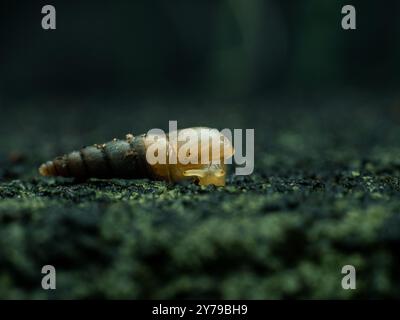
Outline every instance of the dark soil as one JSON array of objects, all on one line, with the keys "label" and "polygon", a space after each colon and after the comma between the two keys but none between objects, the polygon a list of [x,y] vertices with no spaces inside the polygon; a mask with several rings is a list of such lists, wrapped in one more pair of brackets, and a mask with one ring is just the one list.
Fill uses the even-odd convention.
[{"label": "dark soil", "polygon": [[[13,105],[3,109],[0,124],[0,298],[255,298],[379,298],[400,297],[400,105],[391,100],[360,98],[302,101],[293,99],[285,102],[272,100],[248,104],[220,105],[216,103],[198,103],[189,107],[187,103],[115,102],[101,105],[91,102],[70,103],[60,102]],[[172,184],[146,180],[92,180],[79,184],[69,179],[40,178],[36,170],[40,163],[88,144],[105,142],[130,132],[137,134],[155,127],[167,128],[169,120],[177,120],[180,128],[197,125],[213,126],[219,128],[256,128],[255,171],[251,176],[241,177],[230,175],[226,187],[201,187],[191,184]],[[53,265],[57,272],[57,289],[46,291],[41,288],[41,267],[48,264]],[[353,265],[357,272],[357,290],[344,290],[341,286],[343,265]]]}]

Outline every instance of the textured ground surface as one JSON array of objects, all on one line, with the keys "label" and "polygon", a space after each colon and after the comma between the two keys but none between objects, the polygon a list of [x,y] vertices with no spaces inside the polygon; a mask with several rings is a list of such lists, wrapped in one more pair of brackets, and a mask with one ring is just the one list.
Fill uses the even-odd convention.
[{"label": "textured ground surface", "polygon": [[[50,104],[27,105],[23,108],[4,110],[0,125],[0,298],[321,298],[400,297],[400,196],[400,104],[390,101],[365,99],[344,99],[321,103],[314,101],[286,101],[287,105],[310,105],[314,107],[285,109],[275,101],[221,107],[204,103],[189,112],[184,103],[174,104],[143,103],[139,106],[121,102],[99,107],[86,108],[72,103],[67,112],[60,112]],[[36,172],[38,165],[49,158],[88,144],[104,142],[128,132],[140,133],[152,127],[166,127],[168,119],[177,119],[180,127],[195,125],[256,129],[256,171],[249,177],[230,177],[226,188],[202,187],[191,185],[173,185],[150,181],[99,180],[76,184],[69,180],[39,178]],[[41,290],[41,267],[46,264],[55,265],[57,272],[57,289],[52,292]],[[348,264],[355,265],[357,272],[357,290],[341,289],[341,267]]]}]

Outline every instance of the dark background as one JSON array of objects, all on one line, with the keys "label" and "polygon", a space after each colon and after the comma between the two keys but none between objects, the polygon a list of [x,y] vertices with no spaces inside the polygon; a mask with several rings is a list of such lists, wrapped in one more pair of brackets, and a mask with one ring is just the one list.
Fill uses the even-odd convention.
[{"label": "dark background", "polygon": [[[262,0],[244,1],[79,1],[7,1],[2,1],[0,13],[1,44],[0,59],[0,97],[5,98],[42,99],[100,97],[100,99],[118,97],[200,97],[244,100],[272,94],[284,96],[291,93],[312,94],[325,92],[338,94],[343,91],[394,92],[399,84],[400,28],[400,3],[394,0],[380,1],[287,0],[283,1]],[[357,13],[357,31],[346,31],[341,28],[341,7],[346,4],[355,5]],[[53,4],[57,11],[57,28],[54,32],[41,29],[41,9],[44,4]]]},{"label": "dark background", "polygon": [[[398,91],[400,79],[400,2],[371,0],[338,1],[334,0],[130,1],[2,1],[0,7],[0,299],[149,298],[309,299],[400,298],[400,97]],[[255,171],[250,177],[228,174],[226,187],[173,184],[150,180],[91,180],[79,183],[70,179],[40,177],[37,170],[41,163],[86,145],[124,138],[126,133],[141,134],[152,128],[168,128],[168,120],[178,120],[178,127],[255,128]],[[57,270],[57,291],[43,291],[40,285],[42,265],[53,264]],[[344,31],[341,27],[341,7],[346,4],[355,5],[357,12],[357,30]],[[41,29],[41,9],[44,4],[53,4],[57,11],[57,29],[52,31]],[[357,269],[357,290],[343,290],[341,268],[349,263]]]}]

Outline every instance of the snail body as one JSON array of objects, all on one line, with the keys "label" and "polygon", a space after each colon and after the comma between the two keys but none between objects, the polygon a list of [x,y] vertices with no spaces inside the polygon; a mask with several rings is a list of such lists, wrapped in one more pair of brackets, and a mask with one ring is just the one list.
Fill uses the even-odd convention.
[{"label": "snail body", "polygon": [[[43,176],[58,176],[75,178],[82,180],[92,178],[111,179],[109,178],[138,179],[147,178],[155,180],[162,180],[170,182],[177,182],[185,180],[191,180],[201,185],[207,185],[212,184],[218,186],[225,185],[226,168],[225,161],[233,155],[234,151],[229,139],[217,130],[201,127],[184,129],[169,133],[168,135],[146,134],[135,136],[128,134],[124,140],[116,139],[103,144],[88,146],[56,158],[41,165],[38,172]],[[156,156],[164,156],[166,162],[149,162],[147,155],[154,148]],[[196,135],[199,139],[187,142],[178,140],[177,137],[190,135]],[[183,151],[194,161],[180,161],[171,155],[181,155]],[[217,145],[209,142],[218,141]]]}]

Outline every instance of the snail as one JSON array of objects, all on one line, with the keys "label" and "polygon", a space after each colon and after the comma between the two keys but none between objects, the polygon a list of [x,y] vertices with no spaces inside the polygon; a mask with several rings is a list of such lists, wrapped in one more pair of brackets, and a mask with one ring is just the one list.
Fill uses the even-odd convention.
[{"label": "snail", "polygon": [[[95,144],[56,158],[41,165],[38,172],[43,176],[58,176],[75,178],[82,180],[93,178],[107,179],[111,178],[134,179],[148,178],[155,180],[163,180],[169,182],[177,182],[185,180],[191,180],[200,185],[206,185],[225,186],[225,181],[227,160],[233,156],[234,150],[230,140],[218,130],[204,127],[196,127],[172,131],[168,135],[149,133],[138,136],[127,134],[125,140],[115,139],[103,144]],[[188,137],[193,139],[182,139],[182,137]],[[163,159],[165,161],[153,161]]]}]

